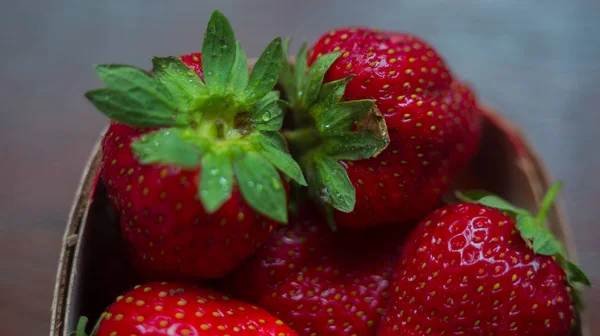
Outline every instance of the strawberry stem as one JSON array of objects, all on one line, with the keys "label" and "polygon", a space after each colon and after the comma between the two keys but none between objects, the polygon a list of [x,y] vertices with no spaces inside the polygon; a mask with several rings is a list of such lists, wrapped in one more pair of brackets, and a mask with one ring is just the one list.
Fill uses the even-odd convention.
[{"label": "strawberry stem", "polygon": [[284,132],[284,136],[292,146],[302,152],[314,148],[320,143],[321,139],[320,135],[317,129],[313,127],[304,128],[293,130],[289,130]]}]

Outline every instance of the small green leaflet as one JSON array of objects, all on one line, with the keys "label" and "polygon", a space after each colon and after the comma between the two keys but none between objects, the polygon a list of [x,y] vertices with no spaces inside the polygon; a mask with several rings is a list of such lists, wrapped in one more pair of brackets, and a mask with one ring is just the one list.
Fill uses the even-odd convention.
[{"label": "small green leaflet", "polygon": [[173,128],[168,128],[149,133],[142,136],[131,144],[132,149],[141,163],[146,164],[152,164],[156,163],[165,164],[175,164],[187,168],[192,168],[197,167],[200,161],[199,149],[193,144],[182,139],[177,129]]},{"label": "small green leaflet", "polygon": [[236,42],[232,28],[226,17],[218,11],[214,11],[210,19],[206,30],[202,48],[202,61],[205,83],[211,93],[216,94],[224,92],[229,81],[230,70],[232,69],[236,55]]},{"label": "small green leaflet", "polygon": [[479,198],[478,198],[473,194],[463,193],[462,196],[463,196],[462,200],[468,199],[470,203],[475,203],[483,205],[489,207],[501,210],[510,212],[516,215],[522,215],[527,216],[530,214],[527,210],[513,206],[513,205],[499,197],[495,195],[485,195]]},{"label": "small green leaflet", "polygon": [[98,76],[105,84],[109,89],[125,93],[129,95],[134,95],[139,96],[141,92],[146,95],[152,96],[157,100],[161,100],[166,106],[174,107],[171,102],[172,98],[169,93],[166,87],[156,80],[143,70],[138,68],[126,65],[109,64],[107,65],[97,65],[94,67]]},{"label": "small green leaflet", "polygon": [[164,101],[142,90],[138,91],[124,92],[107,89],[97,89],[86,92],[85,96],[95,107],[110,119],[128,125],[138,127],[148,127],[171,126],[175,125],[177,120],[177,116],[170,106],[166,105]]},{"label": "small green leaflet", "polygon": [[279,92],[275,91],[269,91],[263,98],[256,102],[250,111],[252,122],[252,129],[260,131],[276,131],[281,129],[284,117],[284,110],[282,106],[282,102],[279,98]]},{"label": "small green leaflet", "polygon": [[253,68],[245,92],[245,96],[243,100],[249,105],[253,104],[271,91],[277,82],[283,63],[283,57],[281,43],[281,38],[276,38],[269,44],[260,56]]},{"label": "small green leaflet", "polygon": [[301,169],[298,164],[287,151],[285,147],[285,141],[282,135],[278,132],[274,131],[275,132],[269,132],[257,133],[253,135],[254,139],[261,154],[279,170],[302,186],[307,186],[306,182]]},{"label": "small green leaflet", "polygon": [[236,175],[239,187],[244,198],[250,206],[260,213],[279,222],[287,223],[287,211],[286,192],[280,177],[273,165],[259,154],[254,152],[243,152],[236,155],[233,162],[235,175]]},{"label": "small green leaflet", "polygon": [[591,282],[590,281],[583,271],[575,264],[568,260],[566,260],[566,269],[569,281],[572,283],[579,283],[583,284],[587,286],[591,286]]},{"label": "small green leaflet", "polygon": [[280,86],[282,87],[286,95],[287,100],[289,101],[291,105],[294,105],[297,92],[297,88],[295,78],[288,58],[289,46],[291,41],[288,37],[284,42],[282,46],[282,55],[283,61],[279,79]]},{"label": "small green leaflet", "polygon": [[301,86],[302,98],[302,107],[307,108],[313,105],[318,98],[318,94],[321,88],[324,77],[327,71],[341,54],[342,53],[337,52],[335,53],[325,54],[315,60],[309,69],[303,86]]},{"label": "small green leaflet", "polygon": [[193,102],[208,95],[206,88],[196,73],[185,65],[185,63],[176,57],[155,57],[152,59],[153,69],[153,77],[161,83],[170,92],[174,105],[181,111],[186,112],[193,107]]},{"label": "small green leaflet", "polygon": [[224,202],[228,200],[231,196],[233,185],[233,171],[231,159],[229,153],[218,153],[210,151],[202,157],[202,169],[198,189],[200,198],[207,212],[212,213],[219,209]]},{"label": "small green leaflet", "polygon": [[376,137],[370,133],[366,132],[352,132],[349,131],[341,133],[328,135],[324,140],[322,150],[334,159],[357,160],[368,159],[379,151],[385,145],[385,141]]},{"label": "small green leaflet", "polygon": [[374,104],[374,100],[354,100],[352,101],[347,101],[339,103],[336,107],[329,112],[322,115],[322,124],[318,126],[322,133],[328,133],[333,131],[331,130],[344,130],[342,131],[350,130],[355,121],[358,121],[364,118],[370,111]]},{"label": "small green leaflet", "polygon": [[314,164],[316,169],[317,185],[312,185],[311,188],[317,188],[321,201],[330,205],[340,211],[347,213],[353,211],[356,201],[355,190],[348,176],[346,171],[337,161],[330,157],[317,154],[314,158]]},{"label": "small green leaflet", "polygon": [[522,237],[528,240],[530,240],[534,238],[538,229],[534,220],[530,215],[517,215],[516,220],[516,224],[519,231]]},{"label": "small green leaflet", "polygon": [[327,83],[322,85],[318,93],[318,105],[321,105],[325,108],[329,108],[334,107],[341,101],[347,85],[350,80],[356,76],[354,75],[350,75],[345,78],[333,81]]},{"label": "small green leaflet", "polygon": [[[307,60],[307,44],[305,40],[299,50],[296,58],[296,62],[294,71],[296,86],[296,91],[293,92],[296,97],[296,99],[300,99],[304,96],[304,92],[307,72],[308,67]],[[294,101],[296,104],[301,102]],[[288,95],[290,94],[288,91]]]},{"label": "small green leaflet", "polygon": [[249,76],[248,73],[248,63],[246,55],[240,43],[236,41],[236,53],[234,63],[231,69],[231,74],[230,72],[229,77],[228,92],[235,94],[245,89],[248,83]]}]

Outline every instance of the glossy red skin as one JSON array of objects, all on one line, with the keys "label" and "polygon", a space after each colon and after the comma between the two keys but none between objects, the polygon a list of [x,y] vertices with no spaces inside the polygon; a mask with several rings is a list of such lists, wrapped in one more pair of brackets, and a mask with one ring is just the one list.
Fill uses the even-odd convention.
[{"label": "glossy red skin", "polygon": [[235,295],[246,301],[255,303],[283,320],[300,335],[340,336],[347,335],[374,335],[385,311],[394,261],[399,256],[402,242],[409,232],[392,227],[369,229],[359,231],[340,229],[335,233],[330,230],[315,207],[301,207],[299,215],[293,218],[289,226],[281,227],[267,243],[251,258],[242,264],[226,280],[226,288]]},{"label": "glossy red skin", "polygon": [[[256,213],[243,199],[238,188],[234,186],[232,196],[217,212],[208,215],[196,197],[200,169],[184,170],[174,165],[141,165],[133,153],[129,143],[150,130],[137,129],[122,124],[112,123],[102,143],[103,155],[102,172],[109,196],[115,209],[121,214],[120,219],[121,230],[132,256],[143,277],[148,280],[177,279],[199,280],[222,277],[230,271],[242,260],[254,253],[257,248],[270,237],[272,231],[278,227],[278,223]],[[201,67],[199,53],[183,56],[184,61],[201,76]]]},{"label": "glossy red skin", "polygon": [[392,294],[387,313],[377,336],[408,335],[471,335],[568,336],[574,315],[564,272],[551,257],[534,254],[517,232],[513,219],[497,210],[473,204],[449,205],[437,210],[421,222],[411,235],[396,268],[396,278],[391,286]]},{"label": "glossy red skin", "polygon": [[341,226],[356,227],[374,226],[389,223],[411,223],[425,216],[439,204],[442,196],[449,188],[453,178],[461,171],[476,152],[481,132],[481,113],[476,104],[476,97],[468,87],[455,79],[441,57],[424,41],[414,36],[398,33],[381,33],[363,28],[350,28],[330,32],[322,37],[309,52],[309,64],[321,54],[338,51],[343,53],[328,71],[324,81],[327,82],[355,75],[348,85],[344,96],[345,100],[366,99],[375,99],[377,106],[385,118],[391,142],[387,149],[376,158],[343,163],[356,190],[357,203],[352,213],[336,212],[336,223]]},{"label": "glossy red skin", "polygon": [[297,335],[288,326],[259,307],[231,299],[212,289],[195,287],[181,283],[163,283],[155,282],[139,286],[117,299],[102,315],[102,319],[96,336],[134,335],[141,336],[192,336],[251,335],[262,336],[285,335],[290,336]]}]

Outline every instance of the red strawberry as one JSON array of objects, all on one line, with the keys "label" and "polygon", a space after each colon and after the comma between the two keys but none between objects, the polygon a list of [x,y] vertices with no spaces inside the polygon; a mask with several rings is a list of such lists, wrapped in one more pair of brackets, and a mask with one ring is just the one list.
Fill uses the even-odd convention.
[{"label": "red strawberry", "polygon": [[370,229],[362,232],[343,230],[333,234],[315,207],[303,205],[299,210],[299,214],[289,226],[280,228],[257,254],[244,263],[227,278],[228,287],[236,295],[243,299],[257,304],[286,322],[300,335],[374,335],[384,312],[388,296],[388,284],[394,262],[405,234],[396,228]]},{"label": "red strawberry", "polygon": [[556,187],[551,190],[538,217],[533,217],[526,211],[514,207],[494,196],[479,198],[474,205],[467,203],[446,206],[437,210],[424,219],[413,232],[397,266],[389,308],[377,336],[408,335],[536,335],[570,335],[570,329],[574,322],[574,309],[571,299],[572,290],[567,282],[590,283],[577,267],[566,259],[562,247],[543,225],[543,218],[558,190]]},{"label": "red strawberry", "polygon": [[[91,335],[98,336],[132,335],[145,336],[157,336],[161,335],[184,336],[209,335],[215,336],[224,335],[268,335],[291,336],[296,334],[286,325],[259,307],[231,299],[214,290],[206,288],[200,288],[182,283],[155,282],[139,286],[122,296],[117,297],[116,301],[102,314],[101,319]],[[86,319],[82,318],[75,336],[85,336],[85,325]]]},{"label": "red strawberry", "polygon": [[[329,157],[339,160],[347,175],[336,179],[350,185],[341,192],[343,197],[355,198],[355,206],[351,208],[339,206],[335,196],[325,198],[323,203],[328,203],[338,210],[335,214],[336,224],[352,227],[361,227],[392,223],[407,223],[422,218],[438,204],[455,176],[466,164],[476,152],[481,130],[481,118],[473,92],[452,75],[440,55],[424,41],[412,35],[396,33],[379,33],[375,30],[363,28],[348,28],[330,32],[321,37],[310,50],[308,62],[312,69],[316,65],[324,70],[330,65],[324,77],[324,83],[331,83],[343,79],[349,79],[342,98],[347,101],[373,99],[385,122],[390,142],[386,149],[375,158],[364,157],[360,160],[329,152]],[[296,113],[312,115],[318,128],[323,121],[317,121],[319,100],[311,105],[296,103],[294,92],[304,92],[288,85],[286,89]],[[317,178],[311,187],[317,190],[330,189],[332,182]],[[330,141],[331,136],[319,130],[322,148]],[[311,167],[304,162],[306,176],[315,175]],[[295,73],[301,73],[306,65],[300,64]],[[303,56],[299,54],[298,63],[304,62]],[[331,53],[340,57],[331,58]],[[345,117],[337,111],[339,118]]]},{"label": "red strawberry", "polygon": [[86,95],[97,108],[113,120],[103,142],[103,178],[115,208],[121,215],[121,228],[135,260],[148,279],[201,279],[222,277],[266,240],[279,222],[287,222],[287,181],[281,179],[280,172],[305,185],[301,169],[287,152],[285,141],[279,133],[283,118],[278,92],[273,91],[283,60],[280,40],[276,39],[269,45],[248,77],[247,62],[239,44],[235,42],[229,22],[216,11],[211,18],[203,46],[204,52],[175,57],[153,58],[152,75],[133,67],[117,65],[97,66],[96,71],[109,88],[90,91]]}]

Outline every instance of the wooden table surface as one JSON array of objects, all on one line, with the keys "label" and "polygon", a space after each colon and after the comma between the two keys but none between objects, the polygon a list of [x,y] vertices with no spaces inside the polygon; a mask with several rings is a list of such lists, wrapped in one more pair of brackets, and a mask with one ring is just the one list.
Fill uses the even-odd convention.
[{"label": "wooden table surface", "polygon": [[[151,55],[175,55],[199,50],[207,21],[212,10],[219,9],[229,17],[249,56],[255,57],[273,35],[295,37],[294,51],[304,37],[311,43],[322,33],[332,28],[348,25],[366,25],[384,29],[411,31],[424,37],[439,49],[455,72],[472,83],[481,98],[520,125],[546,162],[552,175],[566,184],[562,200],[573,231],[581,264],[596,284],[600,284],[600,225],[596,222],[600,215],[600,150],[600,116],[598,102],[600,90],[600,3],[593,1],[539,1],[515,0],[493,1],[458,0],[448,1],[395,0],[367,1],[355,6],[351,1],[288,0],[218,1],[133,1],[2,1],[0,15],[0,335],[45,335],[48,329],[53,284],[62,232],[84,162],[106,120],[83,99],[83,91],[99,86],[91,64],[115,62],[149,67]],[[585,296],[595,331],[600,325],[600,292],[588,289]]]}]

